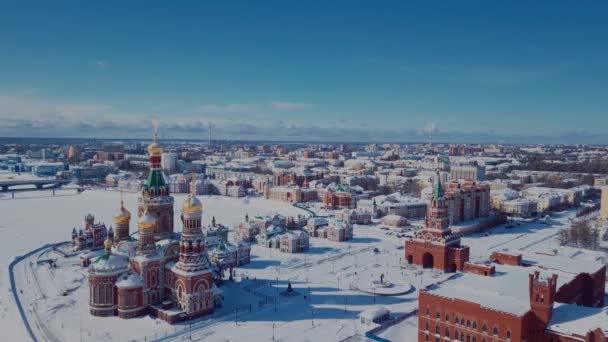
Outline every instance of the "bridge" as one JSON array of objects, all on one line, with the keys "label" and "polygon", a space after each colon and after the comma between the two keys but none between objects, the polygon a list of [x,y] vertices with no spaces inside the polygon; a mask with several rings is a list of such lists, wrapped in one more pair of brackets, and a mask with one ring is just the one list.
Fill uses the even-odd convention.
[{"label": "bridge", "polygon": [[[0,192],[19,191],[24,191],[38,189],[48,189],[57,188],[70,183],[70,180],[50,179],[34,179],[30,180],[6,180],[0,181]],[[30,189],[21,187],[24,186],[30,185],[33,187]],[[12,188],[17,186],[22,188],[13,189]]]}]

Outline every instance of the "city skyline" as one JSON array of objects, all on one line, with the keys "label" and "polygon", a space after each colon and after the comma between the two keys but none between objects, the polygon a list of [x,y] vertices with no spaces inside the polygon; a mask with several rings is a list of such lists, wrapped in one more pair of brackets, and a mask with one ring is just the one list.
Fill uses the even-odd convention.
[{"label": "city skyline", "polygon": [[270,2],[263,5],[240,2],[201,5],[193,3],[172,9],[161,2],[89,4],[83,7],[41,3],[34,5],[0,4],[0,28],[6,33],[0,40],[7,53],[0,56],[0,137],[43,137],[146,138],[155,119],[166,138],[206,139],[208,124],[212,125],[215,139],[245,140],[335,141],[424,142],[431,127],[436,142],[532,143],[604,143],[608,118],[604,113],[606,103],[607,49],[603,43],[608,37],[608,25],[602,21],[608,6],[598,2],[576,7],[550,2],[529,4],[439,3],[397,3],[369,4],[346,2],[324,3]]}]

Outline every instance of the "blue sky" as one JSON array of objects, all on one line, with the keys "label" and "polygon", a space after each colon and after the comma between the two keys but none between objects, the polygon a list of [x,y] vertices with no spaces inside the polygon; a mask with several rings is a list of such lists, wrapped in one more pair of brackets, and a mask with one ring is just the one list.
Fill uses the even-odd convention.
[{"label": "blue sky", "polygon": [[608,81],[608,2],[544,1],[498,2],[482,1],[189,1],[180,2],[158,1],[49,2],[16,1],[0,3],[0,136],[75,136],[129,137],[146,135],[153,119],[157,119],[165,137],[198,137],[209,123],[218,137],[231,139],[360,140],[414,141],[424,139],[425,127],[434,127],[437,140],[451,141],[524,142],[608,142]]}]

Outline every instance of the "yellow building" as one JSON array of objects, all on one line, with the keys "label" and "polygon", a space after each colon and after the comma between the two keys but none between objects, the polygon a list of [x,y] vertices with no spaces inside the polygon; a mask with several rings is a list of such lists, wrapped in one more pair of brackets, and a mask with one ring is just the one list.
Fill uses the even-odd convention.
[{"label": "yellow building", "polygon": [[601,206],[600,215],[603,220],[608,220],[608,186],[604,186],[606,187],[602,187],[601,202]]}]

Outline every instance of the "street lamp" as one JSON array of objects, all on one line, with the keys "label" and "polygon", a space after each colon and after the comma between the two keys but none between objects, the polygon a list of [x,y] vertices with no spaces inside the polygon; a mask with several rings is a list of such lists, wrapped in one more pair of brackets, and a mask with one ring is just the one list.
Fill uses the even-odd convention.
[{"label": "street lamp", "polygon": [[238,325],[238,308],[236,308],[235,310],[234,308],[235,316],[235,325]]},{"label": "street lamp", "polygon": [[275,323],[273,323],[272,328],[273,329],[272,336],[272,341],[276,340],[275,339]]},{"label": "street lamp", "polygon": [[314,309],[311,309],[311,324],[314,328]]}]

